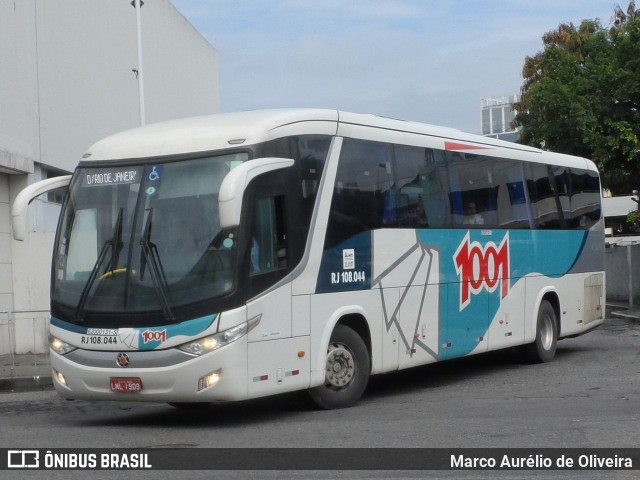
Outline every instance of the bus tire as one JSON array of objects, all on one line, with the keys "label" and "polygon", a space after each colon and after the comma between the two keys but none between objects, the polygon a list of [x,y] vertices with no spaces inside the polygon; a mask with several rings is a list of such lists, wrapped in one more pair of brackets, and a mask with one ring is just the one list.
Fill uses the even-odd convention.
[{"label": "bus tire", "polygon": [[552,361],[554,359],[556,351],[558,334],[558,320],[555,310],[549,301],[543,300],[540,305],[538,313],[535,342],[524,347],[525,360],[531,363],[544,363]]},{"label": "bus tire", "polygon": [[325,381],[323,385],[308,390],[308,394],[312,402],[318,407],[324,409],[336,409],[349,407],[353,405],[360,399],[366,388],[370,374],[371,366],[369,353],[363,339],[352,329],[343,325],[337,325],[332,333],[327,350],[325,369]]}]

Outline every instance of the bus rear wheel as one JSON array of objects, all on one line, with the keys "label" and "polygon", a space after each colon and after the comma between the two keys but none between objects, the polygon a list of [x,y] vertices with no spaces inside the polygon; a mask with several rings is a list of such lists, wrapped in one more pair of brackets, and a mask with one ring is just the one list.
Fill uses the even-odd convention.
[{"label": "bus rear wheel", "polygon": [[352,329],[343,325],[337,325],[333,332],[327,349],[325,369],[325,380],[323,385],[310,389],[308,394],[313,403],[317,406],[324,409],[336,409],[350,407],[358,401],[366,388],[370,373],[370,357],[365,344],[361,337]]},{"label": "bus rear wheel", "polygon": [[556,311],[548,300],[542,300],[538,313],[535,342],[529,345],[525,346],[524,352],[526,360],[531,363],[543,363],[552,361],[555,356],[557,344],[558,330],[558,323]]}]

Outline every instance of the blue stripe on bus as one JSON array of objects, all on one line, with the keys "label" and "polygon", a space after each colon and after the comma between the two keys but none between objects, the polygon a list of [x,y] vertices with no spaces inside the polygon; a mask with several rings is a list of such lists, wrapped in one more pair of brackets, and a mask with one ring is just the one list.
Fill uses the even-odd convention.
[{"label": "blue stripe on bus", "polygon": [[[561,277],[569,273],[583,252],[588,233],[584,231],[553,230],[473,230],[422,230],[417,233],[424,245],[437,246],[440,256],[440,338],[451,342],[450,346],[442,351],[442,358],[453,358],[469,354],[476,348],[486,333],[502,302],[505,291],[507,296],[517,281],[528,275],[537,274],[552,278]],[[476,264],[475,271],[476,275],[480,257],[497,257],[498,248],[506,237],[508,242],[508,278],[497,279],[496,259],[487,260],[485,279],[471,276],[464,300],[461,286],[462,274],[456,263],[456,252],[466,241],[476,249],[472,258],[467,259]],[[486,254],[489,250],[497,255]],[[473,285],[479,290],[474,292]],[[499,282],[507,282],[504,286]]]},{"label": "blue stripe on bus", "polygon": [[[418,238],[424,249],[438,252],[439,262],[439,312],[440,338],[452,344],[442,351],[442,358],[451,358],[465,355],[474,350],[485,335],[501,304],[518,280],[528,275],[539,275],[556,279],[574,271],[601,270],[601,266],[591,265],[585,247],[591,234],[594,241],[600,242],[599,233],[580,230],[534,230],[462,229],[454,230],[424,229],[416,231]],[[336,247],[324,252],[316,286],[316,293],[363,290],[371,289],[373,265],[373,246],[375,232],[366,232],[355,236]],[[397,245],[389,244],[386,248],[395,249]],[[461,283],[464,277],[467,285]],[[399,257],[403,252],[397,251]]]},{"label": "blue stripe on bus", "polygon": [[115,331],[117,335],[124,332],[128,337],[132,336],[137,337],[137,348],[140,350],[152,350],[157,348],[164,342],[170,338],[178,336],[193,337],[205,331],[211,327],[218,317],[218,313],[186,321],[173,325],[154,326],[139,328],[129,328],[117,329],[97,327],[87,327],[73,324],[52,316],[49,324],[76,334],[88,335],[90,330],[111,330]]}]

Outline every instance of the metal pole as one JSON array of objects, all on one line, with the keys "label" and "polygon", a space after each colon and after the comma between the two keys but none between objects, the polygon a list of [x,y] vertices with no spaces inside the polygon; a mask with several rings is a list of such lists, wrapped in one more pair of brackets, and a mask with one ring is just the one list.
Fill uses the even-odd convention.
[{"label": "metal pole", "polygon": [[134,0],[134,6],[136,13],[137,43],[138,69],[137,75],[139,91],[139,105],[140,123],[142,127],[146,124],[145,112],[144,95],[143,63],[142,62],[142,47],[141,24],[141,0]]},{"label": "metal pole", "polygon": [[627,253],[628,275],[628,302],[630,307],[634,306],[633,305],[633,281],[632,258],[632,249],[631,245],[627,245]]},{"label": "metal pole", "polygon": [[10,355],[11,373],[11,377],[15,376],[15,371],[16,366],[15,361],[15,352],[16,348],[15,339],[15,316],[14,312],[9,312],[9,345]]}]

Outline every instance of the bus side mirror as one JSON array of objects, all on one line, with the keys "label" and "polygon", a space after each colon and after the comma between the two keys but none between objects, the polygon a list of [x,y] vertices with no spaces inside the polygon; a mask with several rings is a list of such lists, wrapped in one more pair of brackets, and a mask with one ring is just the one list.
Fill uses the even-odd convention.
[{"label": "bus side mirror", "polygon": [[290,167],[294,164],[294,160],[290,159],[271,157],[266,158],[260,158],[247,161],[238,166],[229,172],[224,178],[220,188],[218,201],[219,205],[220,224],[223,229],[237,226],[240,224],[242,203],[245,190],[249,183],[256,177],[266,173]]},{"label": "bus side mirror", "polygon": [[67,175],[48,179],[37,182],[26,187],[17,195],[13,203],[11,214],[12,216],[13,238],[19,241],[23,241],[26,236],[27,226],[27,221],[28,205],[38,196],[51,191],[67,187],[71,180],[71,175]]}]

